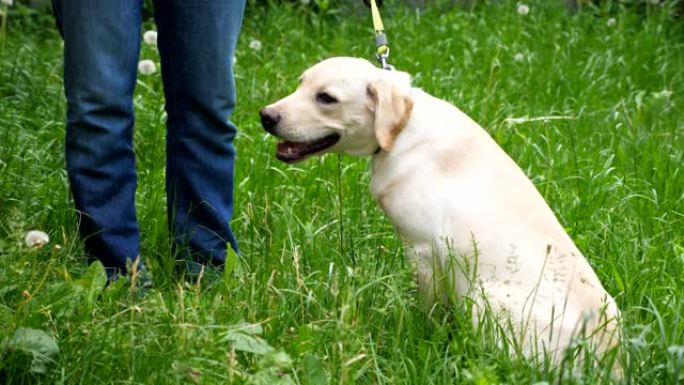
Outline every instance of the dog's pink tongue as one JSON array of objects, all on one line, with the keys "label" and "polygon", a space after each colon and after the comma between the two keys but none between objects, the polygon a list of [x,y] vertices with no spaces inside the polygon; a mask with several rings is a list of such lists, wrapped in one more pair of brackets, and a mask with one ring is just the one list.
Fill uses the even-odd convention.
[{"label": "dog's pink tongue", "polygon": [[281,155],[287,156],[290,155],[294,155],[300,152],[301,148],[305,145],[302,143],[298,143],[286,141],[284,142],[279,142],[277,145],[277,152]]}]

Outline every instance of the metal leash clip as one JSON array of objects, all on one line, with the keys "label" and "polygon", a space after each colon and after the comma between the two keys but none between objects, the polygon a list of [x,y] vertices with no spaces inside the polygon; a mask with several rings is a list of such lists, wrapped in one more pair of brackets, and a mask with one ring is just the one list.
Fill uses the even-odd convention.
[{"label": "metal leash clip", "polygon": [[387,70],[393,71],[395,68],[388,62],[389,56],[389,47],[387,47],[387,49],[385,53],[381,54],[376,54],[376,58],[379,62],[382,69]]},{"label": "metal leash clip", "polygon": [[390,49],[388,45],[388,40],[383,30],[376,30],[376,36],[375,40],[376,44],[376,58],[380,63],[382,69],[389,70],[394,70],[393,66],[389,64],[389,57]]}]

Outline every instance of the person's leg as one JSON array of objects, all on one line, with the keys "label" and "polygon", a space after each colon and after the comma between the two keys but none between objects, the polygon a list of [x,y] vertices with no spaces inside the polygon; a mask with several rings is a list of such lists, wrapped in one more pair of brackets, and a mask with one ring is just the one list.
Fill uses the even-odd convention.
[{"label": "person's leg", "polygon": [[178,0],[156,0],[154,5],[166,100],[167,122],[167,190],[169,226],[174,238],[174,244],[182,259],[219,266],[225,263],[227,243],[236,251],[237,244],[230,227],[233,205],[233,171],[235,152],[233,145],[236,129],[229,119],[234,107],[236,98],[232,62],[244,10],[244,0],[207,0],[199,2],[185,2]]},{"label": "person's leg", "polygon": [[66,142],[65,149],[68,175],[79,219],[79,229],[88,255],[100,260],[106,267],[110,278],[116,273],[126,273],[126,265],[139,256],[139,232],[135,210],[136,171],[132,140],[134,118],[132,97],[135,84],[139,52],[142,0],[52,0],[57,23],[64,40],[64,81],[67,104]]}]

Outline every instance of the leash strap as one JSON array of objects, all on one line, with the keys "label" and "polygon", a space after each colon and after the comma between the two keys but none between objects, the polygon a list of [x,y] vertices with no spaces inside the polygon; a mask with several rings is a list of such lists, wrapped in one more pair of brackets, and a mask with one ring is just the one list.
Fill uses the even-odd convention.
[{"label": "leash strap", "polygon": [[388,39],[386,35],[376,0],[369,0],[371,11],[373,24],[375,32],[376,54],[376,58],[380,63],[382,69],[391,70],[394,68],[388,63],[389,53]]}]

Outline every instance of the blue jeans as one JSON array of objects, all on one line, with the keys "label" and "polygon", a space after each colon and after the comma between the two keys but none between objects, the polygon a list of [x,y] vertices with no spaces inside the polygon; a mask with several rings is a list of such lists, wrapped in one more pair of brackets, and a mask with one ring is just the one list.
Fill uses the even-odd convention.
[{"label": "blue jeans", "polygon": [[[235,153],[233,145],[236,129],[229,119],[235,104],[235,88],[232,61],[244,11],[245,0],[154,0],[154,9],[167,112],[166,171],[167,212],[175,253],[179,259],[220,266],[225,262],[227,242],[237,251],[237,244],[229,224],[233,209],[233,176]],[[56,21],[64,42],[64,81],[67,104],[66,159],[69,180],[79,219],[79,231],[89,256],[99,259],[107,268],[109,274],[126,273],[126,266],[139,256],[140,239],[135,207],[136,168],[132,142],[134,121],[133,93],[136,80],[141,38],[142,0],[52,0]]]}]

